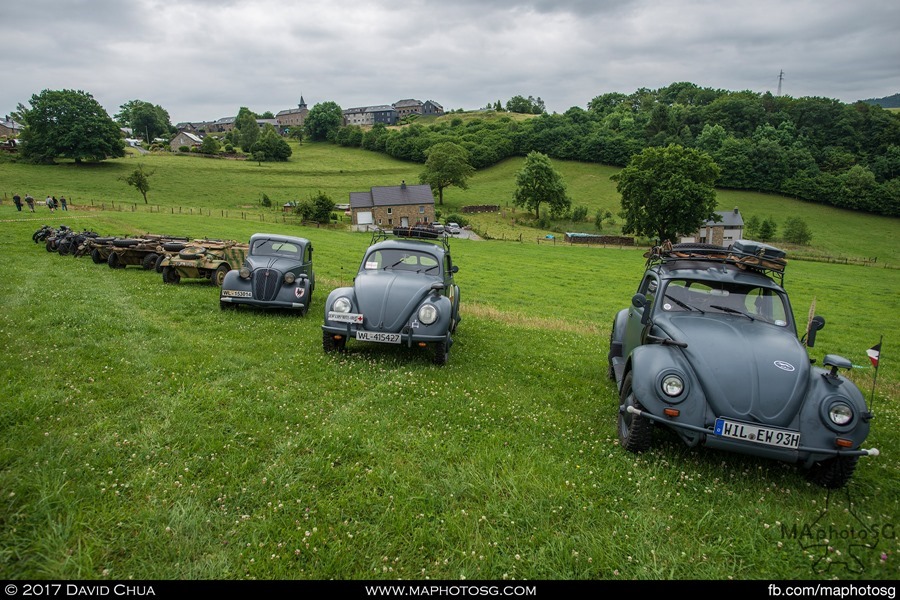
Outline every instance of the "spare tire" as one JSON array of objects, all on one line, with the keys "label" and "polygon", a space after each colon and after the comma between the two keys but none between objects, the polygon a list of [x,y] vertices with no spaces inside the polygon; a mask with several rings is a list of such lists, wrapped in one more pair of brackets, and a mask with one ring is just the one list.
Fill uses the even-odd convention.
[{"label": "spare tire", "polygon": [[199,246],[192,246],[185,248],[179,252],[179,257],[186,260],[191,260],[200,258],[207,252],[206,248]]},{"label": "spare tire", "polygon": [[696,250],[720,250],[725,252],[729,249],[719,245],[706,243],[680,243],[672,246],[673,250],[683,251]]},{"label": "spare tire", "polygon": [[162,244],[163,249],[168,252],[179,252],[186,247],[186,243],[169,241],[171,242],[166,242]]},{"label": "spare tire", "polygon": [[140,243],[140,240],[134,239],[114,239],[112,243],[115,247],[132,247]]}]

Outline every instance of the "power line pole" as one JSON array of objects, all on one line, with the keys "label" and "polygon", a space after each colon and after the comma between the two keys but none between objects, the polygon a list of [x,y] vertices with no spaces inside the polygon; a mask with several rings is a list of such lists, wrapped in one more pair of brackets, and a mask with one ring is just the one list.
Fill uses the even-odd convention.
[{"label": "power line pole", "polygon": [[777,92],[777,96],[781,97],[782,87],[782,83],[784,74],[783,70],[780,70],[778,82]]}]

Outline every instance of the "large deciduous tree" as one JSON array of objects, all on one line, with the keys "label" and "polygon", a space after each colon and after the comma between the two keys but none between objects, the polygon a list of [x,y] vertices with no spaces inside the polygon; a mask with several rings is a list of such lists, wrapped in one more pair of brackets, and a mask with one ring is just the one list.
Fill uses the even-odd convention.
[{"label": "large deciduous tree", "polygon": [[45,90],[31,98],[26,122],[21,138],[24,143],[21,151],[24,158],[33,162],[52,164],[57,157],[70,158],[78,162],[85,160],[101,161],[107,158],[124,156],[124,144],[119,128],[106,111],[88,92],[70,90]]},{"label": "large deciduous tree", "polygon": [[318,141],[333,140],[342,124],[343,120],[343,115],[341,107],[336,103],[332,101],[318,103],[311,108],[304,121],[304,128],[308,137],[314,141]]},{"label": "large deciduous tree", "polygon": [[468,188],[468,179],[474,174],[475,170],[469,163],[469,153],[465,148],[454,142],[442,142],[432,146],[424,152],[427,157],[424,170],[420,175],[420,183],[427,184],[438,193],[439,204],[443,206],[443,192],[446,187],[455,186],[464,189]]},{"label": "large deciduous tree", "polygon": [[562,215],[570,208],[571,202],[561,175],[553,168],[548,156],[536,151],[531,151],[526,157],[523,168],[517,173],[513,203],[526,209],[535,211],[535,217],[540,218],[540,204],[547,204],[550,208],[551,215]]},{"label": "large deciduous tree", "polygon": [[292,153],[290,146],[282,137],[278,135],[274,128],[271,124],[267,124],[256,142],[251,148],[254,159],[259,161],[276,162],[283,162],[288,160]]},{"label": "large deciduous tree", "polygon": [[232,137],[244,152],[252,152],[254,146],[259,138],[260,132],[256,114],[245,107],[241,107],[235,119],[234,128],[237,133],[233,133]]},{"label": "large deciduous tree", "polygon": [[151,142],[154,138],[163,136],[169,133],[172,128],[168,112],[160,106],[146,101],[136,99],[131,100],[120,106],[120,112],[115,115],[115,119],[120,125],[131,128],[134,136],[145,136],[147,144]]},{"label": "large deciduous tree", "polygon": [[715,184],[720,172],[719,168],[709,155],[700,151],[673,144],[666,147],[645,148],[640,154],[635,155],[624,169],[612,177],[622,198],[621,202],[624,218],[623,232],[674,241],[679,234],[687,234],[695,231],[707,221],[717,218]]}]

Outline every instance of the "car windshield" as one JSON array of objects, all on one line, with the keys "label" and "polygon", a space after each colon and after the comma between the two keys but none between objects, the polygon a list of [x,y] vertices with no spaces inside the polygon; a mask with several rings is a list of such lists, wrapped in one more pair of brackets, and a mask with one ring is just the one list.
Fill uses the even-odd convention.
[{"label": "car windshield", "polygon": [[301,251],[300,247],[293,243],[277,240],[266,239],[255,242],[251,253],[257,256],[268,256],[300,259]]},{"label": "car windshield", "polygon": [[788,325],[786,305],[783,296],[771,288],[735,283],[716,282],[682,279],[668,281],[658,304],[663,312],[723,313],[774,324],[783,327]]},{"label": "car windshield", "polygon": [[433,255],[413,250],[399,249],[384,249],[374,251],[367,256],[363,264],[363,270],[368,271],[386,270],[395,271],[402,271],[435,275],[440,275],[440,263]]}]

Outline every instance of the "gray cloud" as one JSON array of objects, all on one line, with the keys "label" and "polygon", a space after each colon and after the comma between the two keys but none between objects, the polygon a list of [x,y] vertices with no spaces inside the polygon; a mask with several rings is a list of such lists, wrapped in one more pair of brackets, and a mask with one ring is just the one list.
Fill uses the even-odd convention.
[{"label": "gray cloud", "polygon": [[0,111],[8,112],[44,89],[80,89],[90,92],[113,115],[123,102],[138,98],[164,106],[174,121],[212,119],[235,114],[240,105],[273,112],[296,105],[301,94],[309,104],[333,100],[343,107],[388,103],[404,98],[433,99],[448,109],[474,109],[518,94],[540,96],[550,111],[562,112],[609,91],[630,92],[641,87],[656,88],[681,80],[719,89],[776,91],[779,72],[784,69],[783,93],[792,96],[825,96],[848,102],[900,92],[898,68],[900,5],[874,0],[847,3],[836,0],[759,1],[742,3],[701,0],[673,0],[669,2],[565,0],[459,0],[453,3],[419,0],[399,4],[378,0],[353,6],[322,0],[299,3],[282,0],[128,0],[33,0],[4,7],[6,53],[4,85],[0,86]]}]

